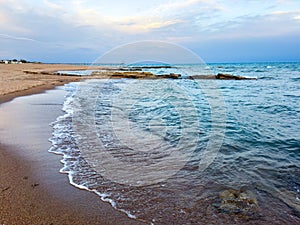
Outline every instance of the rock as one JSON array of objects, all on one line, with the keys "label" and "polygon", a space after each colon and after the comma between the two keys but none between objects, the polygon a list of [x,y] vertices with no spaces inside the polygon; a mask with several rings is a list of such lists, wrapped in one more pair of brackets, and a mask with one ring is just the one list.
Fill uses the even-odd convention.
[{"label": "rock", "polygon": [[214,204],[219,210],[219,211],[223,213],[248,215],[255,213],[259,209],[257,200],[255,196],[252,192],[248,190],[243,191],[239,190],[229,189],[221,192],[219,194],[218,204]]},{"label": "rock", "polygon": [[4,192],[10,189],[12,187],[7,187],[5,188],[4,188],[0,191],[3,192]]},{"label": "rock", "polygon": [[216,75],[197,75],[189,76],[188,79],[211,79],[228,80],[256,80],[256,78],[252,78],[248,77],[238,76],[229,74],[225,74],[219,73]]},{"label": "rock", "polygon": [[97,78],[107,78],[118,79],[122,78],[141,79],[180,79],[181,77],[181,75],[172,73],[168,74],[157,75],[153,73],[144,71],[95,71],[90,74],[94,77],[92,78],[96,78],[95,76],[99,76]]},{"label": "rock", "polygon": [[35,183],[31,185],[32,187],[33,188],[34,188],[40,185],[38,184],[40,183]]},{"label": "rock", "polygon": [[181,78],[181,74],[177,74],[171,73],[170,74],[160,75],[157,76],[160,78],[166,78],[169,79],[167,78],[172,79],[180,79]]},{"label": "rock", "polygon": [[230,75],[232,74],[225,74],[219,73],[216,75],[216,79],[229,80],[256,80],[256,78],[252,78],[240,76]]}]

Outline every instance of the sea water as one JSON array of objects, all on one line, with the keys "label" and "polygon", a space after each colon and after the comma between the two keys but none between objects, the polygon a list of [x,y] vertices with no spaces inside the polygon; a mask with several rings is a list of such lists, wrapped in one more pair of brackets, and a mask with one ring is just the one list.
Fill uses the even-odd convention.
[{"label": "sea water", "polygon": [[[64,166],[60,171],[68,174],[71,184],[83,189],[95,192],[102,200],[110,202],[113,207],[126,213],[129,217],[149,223],[160,224],[275,224],[300,224],[300,63],[253,63],[227,64],[208,64],[206,73],[226,73],[257,78],[257,80],[200,80],[182,79],[142,80],[120,79],[92,80],[66,85],[67,94],[63,108],[64,114],[53,123],[52,152],[63,155]],[[235,190],[246,193],[251,193],[253,205],[241,201],[232,203],[220,198],[220,194],[227,190]],[[188,77],[193,65],[180,65],[180,70],[163,68],[152,72],[160,74],[179,71]]]}]

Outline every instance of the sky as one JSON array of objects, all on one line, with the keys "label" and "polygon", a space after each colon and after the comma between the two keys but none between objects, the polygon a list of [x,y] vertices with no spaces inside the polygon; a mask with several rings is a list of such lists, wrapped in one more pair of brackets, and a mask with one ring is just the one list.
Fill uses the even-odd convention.
[{"label": "sky", "polygon": [[13,0],[0,0],[0,59],[13,58],[52,63],[77,63],[81,62],[86,63],[92,62],[100,56],[118,46],[143,40],[163,41],[177,44],[194,52],[206,62],[255,62],[278,61],[300,61],[300,0],[162,0],[143,1],[139,0],[89,0],[85,1],[81,0],[25,0],[21,1]]}]

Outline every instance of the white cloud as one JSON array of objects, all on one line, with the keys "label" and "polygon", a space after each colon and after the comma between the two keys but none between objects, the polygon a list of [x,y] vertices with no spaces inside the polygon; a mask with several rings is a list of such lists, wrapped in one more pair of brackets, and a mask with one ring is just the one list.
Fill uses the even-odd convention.
[{"label": "white cloud", "polygon": [[182,11],[188,9],[186,8],[196,7],[202,11],[203,9],[216,10],[223,10],[223,8],[217,1],[213,0],[187,0],[185,1],[179,1],[169,2],[166,4],[159,5],[154,11],[157,13],[166,13],[166,12],[175,14],[179,12],[177,11]]},{"label": "white cloud", "polygon": [[299,22],[300,22],[300,15],[295,15],[293,18]]},{"label": "white cloud", "polygon": [[20,41],[27,41],[40,42],[38,41],[37,40],[25,37],[12,36],[10,35],[4,34],[0,34],[0,39],[8,39]]}]

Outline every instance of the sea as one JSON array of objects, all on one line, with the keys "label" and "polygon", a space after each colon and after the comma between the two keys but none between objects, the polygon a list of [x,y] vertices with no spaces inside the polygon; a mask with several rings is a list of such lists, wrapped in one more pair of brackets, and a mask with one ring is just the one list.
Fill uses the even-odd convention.
[{"label": "sea", "polygon": [[[176,65],[170,67],[141,67],[145,72],[149,71],[157,74],[180,73],[183,79],[159,79],[155,80],[121,79],[89,79],[81,82],[65,84],[64,88],[67,93],[63,107],[63,113],[51,125],[53,129],[51,153],[62,155],[63,167],[60,172],[67,174],[71,184],[81,189],[96,193],[95,197],[99,197],[134,220],[141,221],[147,224],[300,224],[300,63],[216,63],[201,65],[192,64]],[[212,74],[223,73],[254,78],[254,80],[211,80],[193,79],[193,75]]]}]

